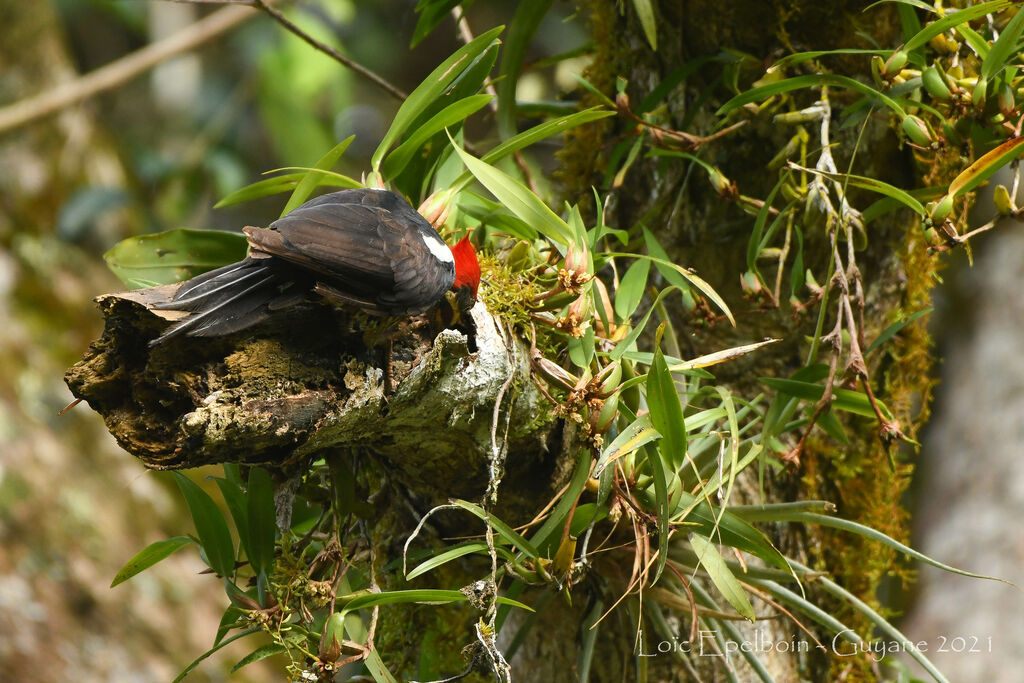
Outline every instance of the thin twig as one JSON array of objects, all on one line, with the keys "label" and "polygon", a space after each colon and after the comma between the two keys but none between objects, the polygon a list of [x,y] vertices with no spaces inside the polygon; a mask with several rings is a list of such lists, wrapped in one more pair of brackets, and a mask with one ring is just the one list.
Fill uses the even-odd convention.
[{"label": "thin twig", "polygon": [[334,48],[315,39],[292,22],[279,11],[271,6],[270,0],[254,0],[254,6],[264,11],[289,31],[316,49],[331,57],[351,70],[367,79],[401,102],[407,99],[408,95],[386,80],[372,71],[339,52]]},{"label": "thin twig", "polygon": [[221,9],[167,37],[73,80],[62,83],[47,91],[0,108],[0,132],[13,129],[54,114],[68,107],[100,93],[120,86],[170,58],[191,50],[257,15],[250,7],[234,6]]}]

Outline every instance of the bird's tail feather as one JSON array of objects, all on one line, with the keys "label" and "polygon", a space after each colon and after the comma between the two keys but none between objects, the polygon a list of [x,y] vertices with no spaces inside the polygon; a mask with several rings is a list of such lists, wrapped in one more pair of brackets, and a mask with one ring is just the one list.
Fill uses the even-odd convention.
[{"label": "bird's tail feather", "polygon": [[289,290],[296,288],[294,278],[273,259],[254,259],[250,257],[240,262],[207,272],[182,284],[171,301],[153,305],[154,309],[187,311],[189,315],[173,325],[160,336],[150,342],[151,347],[183,334],[198,337],[222,336],[243,330],[268,318],[269,311],[280,308],[282,299],[294,298]]}]

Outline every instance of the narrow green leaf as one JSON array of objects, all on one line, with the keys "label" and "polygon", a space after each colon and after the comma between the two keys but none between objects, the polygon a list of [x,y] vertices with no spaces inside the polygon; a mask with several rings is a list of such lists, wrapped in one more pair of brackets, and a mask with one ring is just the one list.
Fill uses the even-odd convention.
[{"label": "narrow green leaf", "polygon": [[621,279],[618,287],[615,292],[614,303],[614,309],[619,320],[628,321],[638,307],[646,289],[650,268],[650,262],[646,260],[637,260],[627,270]]},{"label": "narrow green leaf", "polygon": [[501,137],[507,139],[516,133],[515,125],[516,107],[516,88],[528,48],[537,29],[552,5],[552,0],[522,0],[517,3],[515,14],[510,24],[509,32],[503,48],[501,62],[499,68],[499,80],[496,86],[498,97],[498,126]]},{"label": "narrow green leaf", "polygon": [[597,107],[593,107],[588,109],[554,119],[546,121],[507,139],[483,155],[480,160],[491,164],[543,139],[566,132],[571,129],[590,122],[616,115],[615,112]]},{"label": "narrow green leaf", "polygon": [[[998,170],[1018,157],[1024,149],[1024,135],[1005,142],[976,160],[953,180],[949,187],[948,194],[954,196],[960,196],[972,190],[982,184]],[[1024,15],[1024,11],[1018,13]]]},{"label": "narrow green leaf", "polygon": [[213,647],[198,657],[176,676],[172,683],[178,683],[191,673],[199,664],[213,654],[229,644],[246,636],[260,632],[260,628],[250,628],[223,640]]},{"label": "narrow green leaf", "polygon": [[[827,592],[848,602],[855,610],[868,618],[879,630],[883,634],[889,638],[889,642],[896,642],[905,645],[904,651],[913,658],[939,683],[950,683],[943,675],[914,644],[907,636],[903,634],[869,606],[851,593],[824,576],[816,580]],[[794,566],[803,571],[810,571],[807,567],[794,562]],[[848,654],[853,654],[852,649]]]},{"label": "narrow green leaf", "polygon": [[901,120],[907,115],[904,109],[892,98],[865,84],[848,77],[834,74],[811,74],[795,77],[758,87],[742,93],[729,100],[718,109],[715,115],[722,116],[746,104],[760,101],[772,96],[799,89],[820,86],[829,86],[856,91],[869,97],[878,99],[897,114]]},{"label": "narrow green leaf", "polygon": [[[306,201],[315,188],[320,184],[321,174],[310,171],[299,181],[287,203],[282,211],[281,216],[286,215]],[[336,163],[354,139],[354,134],[339,143],[319,159],[313,168],[318,170],[329,171]]]},{"label": "narrow green leaf", "polygon": [[748,522],[734,514],[727,508],[723,511],[710,505],[706,499],[684,491],[680,499],[680,507],[683,508],[682,514],[676,516],[676,522],[695,526],[695,530],[707,537],[713,537],[718,541],[726,545],[751,554],[787,573],[793,573],[787,560],[761,531]]},{"label": "narrow green leaf", "polygon": [[552,512],[542,525],[531,537],[530,542],[538,550],[538,554],[552,549],[560,539],[559,535],[564,528],[566,518],[582,491],[590,473],[591,457],[588,449],[580,449],[578,454],[573,476],[565,492],[561,497]]},{"label": "narrow green leaf", "polygon": [[[486,542],[467,542],[453,547],[430,558],[414,568],[405,576],[406,580],[411,580],[451,561],[470,554],[488,554],[488,548]],[[504,551],[504,548],[496,547],[496,551]],[[512,559],[510,555],[505,559]]]},{"label": "narrow green leaf", "polygon": [[460,123],[491,101],[492,96],[487,93],[466,97],[447,106],[414,131],[405,141],[386,157],[381,167],[381,174],[387,178],[394,178],[405,168],[413,157],[431,137],[449,127]]},{"label": "narrow green leaf", "polygon": [[657,51],[657,24],[654,9],[650,0],[633,0],[633,5],[641,24],[644,33],[653,51]]},{"label": "narrow green leaf", "polygon": [[904,48],[908,52],[925,45],[934,37],[958,25],[963,24],[989,13],[1002,9],[1010,4],[1009,0],[995,0],[971,7],[960,9],[954,12],[950,12],[944,17],[927,25],[917,34],[907,42]]},{"label": "narrow green leaf", "polygon": [[451,500],[451,502],[473,514],[486,523],[506,541],[517,548],[532,559],[539,558],[539,553],[535,546],[494,515],[486,512],[478,505],[462,500]]},{"label": "narrow green leaf", "polygon": [[497,38],[504,28],[500,26],[486,32],[457,50],[443,62],[414,90],[400,107],[394,118],[390,127],[371,158],[371,165],[374,171],[379,171],[384,156],[392,146],[406,131],[410,124],[438,99],[445,91]]},{"label": "narrow green leaf", "polygon": [[822,57],[826,57],[838,55],[871,55],[878,54],[886,57],[894,51],[880,48],[868,49],[850,49],[841,49],[808,51],[791,54],[781,58],[775,62],[767,69],[767,73],[774,73],[795,65]]},{"label": "narrow green leaf", "polygon": [[289,173],[261,180],[243,187],[228,194],[215,204],[213,208],[221,208],[294,189],[305,173]]},{"label": "narrow green leaf", "polygon": [[641,320],[630,332],[623,340],[619,342],[609,354],[609,360],[618,360],[633,347],[637,339],[645,328],[650,318],[657,306],[664,298],[667,294],[679,288],[671,286],[662,290],[651,306]]},{"label": "narrow green leaf", "polygon": [[581,623],[580,634],[581,643],[577,656],[577,665],[580,683],[589,683],[591,670],[594,659],[596,642],[600,631],[600,619],[604,610],[604,601],[596,599]]},{"label": "narrow green leaf", "polygon": [[[309,174],[309,168],[301,172],[292,172],[259,181],[241,188],[227,195],[214,205],[214,208],[221,208],[288,191],[295,189],[299,182]],[[314,173],[317,177],[316,186],[324,186],[346,188],[363,187],[356,181],[338,173]]]},{"label": "narrow green leaf", "polygon": [[[376,683],[398,683],[398,679],[392,674],[382,660],[378,651],[376,647],[368,653],[364,663]],[[344,621],[344,628],[350,639],[359,643],[367,643],[369,635],[366,628],[358,614],[346,614]],[[340,584],[341,590],[349,590],[348,582],[343,578]]]},{"label": "narrow green leaf", "polygon": [[670,471],[670,462],[664,456],[663,441],[656,445],[644,445],[643,450],[650,465],[650,472],[654,482],[655,494],[655,516],[658,533],[658,552],[654,575],[650,583],[656,583],[667,563],[671,526],[670,504],[668,486],[668,475]]},{"label": "narrow green leaf", "polygon": [[972,29],[966,24],[962,24],[955,27],[956,31],[961,34],[964,39],[982,60],[986,60],[988,54],[990,49],[990,45],[982,36]]},{"label": "narrow green leaf", "polygon": [[821,176],[840,183],[844,183],[881,194],[891,198],[912,209],[920,216],[924,216],[927,212],[921,202],[908,192],[875,178],[843,173],[830,173],[808,168],[789,162],[790,167],[799,171]]},{"label": "narrow green leaf", "polygon": [[869,346],[864,352],[865,356],[886,342],[898,333],[905,327],[922,317],[931,313],[933,309],[931,306],[914,313],[902,320],[889,325]]},{"label": "narrow green leaf", "polygon": [[432,2],[420,2],[415,9],[420,14],[410,42],[410,48],[414,48],[446,18],[450,15],[452,9],[459,5],[460,0],[436,0]]},{"label": "narrow green leaf", "polygon": [[666,456],[667,462],[671,470],[676,470],[685,462],[686,446],[686,432],[682,408],[673,378],[659,346],[655,347],[653,360],[646,384],[646,394],[651,422],[655,430],[662,435],[661,449]]},{"label": "narrow green leaf", "polygon": [[639,417],[622,430],[604,450],[598,460],[593,476],[597,477],[618,458],[636,450],[646,444],[661,438],[661,434],[654,428],[649,414]]},{"label": "narrow green leaf", "polygon": [[230,673],[234,673],[245,666],[252,663],[286,652],[287,648],[283,644],[275,643],[270,643],[258,648],[241,659],[233,666]]},{"label": "narrow green leaf", "polygon": [[245,257],[248,246],[245,236],[240,233],[212,230],[177,229],[164,232],[127,238],[119,242],[103,255],[109,269],[127,286],[132,288],[156,286],[186,280],[209,270],[241,260]]},{"label": "narrow green leaf", "polygon": [[1012,582],[996,577],[966,571],[940,562],[895,540],[883,533],[873,528],[844,519],[812,512],[800,511],[794,511],[778,515],[777,520],[782,521],[809,523],[834,528],[853,533],[865,538],[879,542],[904,554],[914,559],[947,572],[968,577],[996,581],[1009,585],[1016,586]]},{"label": "narrow green leaf", "polygon": [[606,106],[614,110],[616,106],[614,101],[604,94],[600,92],[597,88],[580,74],[574,73],[573,76],[577,82]]},{"label": "narrow green leaf", "polygon": [[694,273],[666,259],[653,257],[645,254],[621,254],[618,256],[650,260],[668,280],[674,284],[675,277],[669,278],[667,273],[676,273],[713,302],[723,313],[733,326],[736,325],[734,316],[722,297],[705,281]]},{"label": "narrow green leaf", "polygon": [[[245,553],[246,557],[251,559],[252,555],[250,548],[248,514],[246,497],[239,484],[227,478],[214,477],[213,479],[218,486],[224,499],[229,512],[232,518],[240,540],[241,546]],[[226,474],[229,468],[225,467]]]},{"label": "narrow green leaf", "polygon": [[892,2],[893,3],[897,3],[914,6],[927,11],[931,13],[935,13],[935,8],[929,5],[923,0],[878,0],[864,9],[865,12],[879,5]]},{"label": "narrow green leaf", "polygon": [[[392,604],[422,603],[427,604],[444,604],[468,601],[467,596],[457,590],[427,589],[387,591],[374,593],[362,592],[347,601],[344,596],[338,596],[338,601],[343,607],[343,612],[352,612],[357,610]],[[532,612],[532,608],[525,604],[499,595],[496,601],[500,604],[509,605]]]},{"label": "narrow green leaf", "polygon": [[273,572],[276,525],[273,487],[269,473],[261,467],[255,467],[250,470],[247,485],[247,508],[248,532],[250,540],[249,559],[255,573],[268,576]]},{"label": "narrow green leaf", "polygon": [[161,561],[183,547],[193,542],[188,536],[179,536],[155,542],[149,545],[130,559],[117,573],[110,586],[112,588],[129,579]]},{"label": "narrow green leaf", "polygon": [[[824,394],[825,388],[819,384],[791,379],[761,377],[760,381],[770,387],[785,394],[809,401],[819,401]],[[862,392],[845,389],[834,389],[833,394],[835,399],[832,404],[833,408],[842,410],[866,417],[875,417],[875,413],[866,395]],[[882,402],[876,399],[879,406],[885,414],[890,413]]]},{"label": "narrow green leaf", "polygon": [[188,505],[201,545],[211,566],[221,577],[230,578],[234,573],[235,555],[233,542],[226,522],[219,508],[210,496],[194,482],[178,472],[173,472],[175,479]]},{"label": "narrow green leaf", "polygon": [[690,533],[689,538],[690,543],[699,561],[713,583],[729,604],[741,615],[750,621],[754,621],[756,616],[748,597],[739,582],[729,569],[715,545],[706,538],[696,533]]},{"label": "narrow green leaf", "polygon": [[489,191],[515,215],[553,241],[566,246],[572,241],[572,234],[567,224],[559,217],[538,197],[520,182],[496,168],[474,157],[458,147],[453,139],[452,145],[470,171]]}]

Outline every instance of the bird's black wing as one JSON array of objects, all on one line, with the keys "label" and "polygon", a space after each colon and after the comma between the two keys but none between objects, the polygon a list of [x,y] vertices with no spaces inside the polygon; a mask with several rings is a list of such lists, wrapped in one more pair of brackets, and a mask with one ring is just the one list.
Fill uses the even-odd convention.
[{"label": "bird's black wing", "polygon": [[246,229],[253,248],[293,263],[315,276],[325,294],[381,313],[419,313],[432,305],[450,288],[454,278],[454,268],[444,259],[447,248],[433,229],[400,195],[382,190],[359,189],[336,192],[318,197],[304,204],[272,224],[268,230]]}]

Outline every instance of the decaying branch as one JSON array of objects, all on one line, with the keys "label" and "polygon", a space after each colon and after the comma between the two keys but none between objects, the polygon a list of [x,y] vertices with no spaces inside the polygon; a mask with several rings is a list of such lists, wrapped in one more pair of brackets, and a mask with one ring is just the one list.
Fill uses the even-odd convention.
[{"label": "decaying branch", "polygon": [[478,497],[487,486],[494,404],[509,376],[517,376],[503,399],[502,411],[511,411],[506,479],[514,480],[529,470],[551,472],[558,449],[547,450],[548,439],[559,438],[560,422],[538,418],[546,408],[530,380],[526,349],[510,355],[496,322],[480,303],[471,311],[477,326],[477,352],[470,354],[465,336],[457,330],[444,330],[432,341],[426,326],[401,330],[394,342],[393,364],[397,390],[386,398],[383,377],[384,346],[365,343],[385,332],[373,329],[378,321],[325,304],[311,304],[281,313],[269,323],[235,336],[205,339],[179,338],[150,349],[148,345],[179,312],[150,310],[152,304],[169,299],[176,285],[101,296],[97,301],[107,321],[103,336],[92,344],[82,360],[68,371],[65,378],[73,393],[99,412],[120,445],[153,469],[176,469],[223,462],[284,465],[342,450],[360,449],[385,458],[398,479],[410,489],[453,496]]}]

